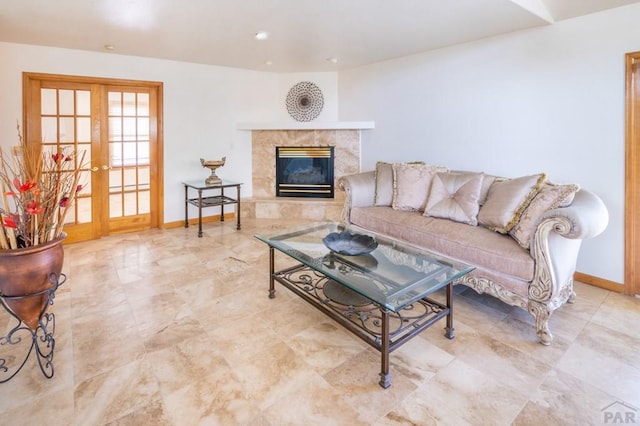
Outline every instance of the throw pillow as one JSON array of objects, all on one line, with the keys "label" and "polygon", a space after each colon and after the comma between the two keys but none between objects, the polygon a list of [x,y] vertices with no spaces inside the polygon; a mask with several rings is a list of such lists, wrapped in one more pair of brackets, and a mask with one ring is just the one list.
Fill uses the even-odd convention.
[{"label": "throw pillow", "polygon": [[565,205],[568,200],[572,200],[575,194],[579,190],[579,186],[574,184],[558,185],[547,183],[533,199],[524,211],[517,224],[509,231],[509,235],[515,239],[523,248],[530,249],[531,240],[539,223],[538,220],[543,213],[549,210]]},{"label": "throw pillow", "polygon": [[436,173],[433,179],[424,215],[452,220],[474,226],[477,225],[477,216],[479,209],[479,203],[484,177],[484,173]]},{"label": "throw pillow", "polygon": [[392,168],[394,177],[393,181],[394,185],[392,208],[399,210],[424,211],[432,180],[435,173],[448,171],[447,167],[424,164],[408,163],[394,163]]},{"label": "throw pillow", "polygon": [[[485,174],[482,183],[482,187],[480,196],[479,201],[479,205],[482,206],[486,200],[489,190],[491,186],[498,178],[498,177],[491,175]],[[453,170],[449,173],[477,173],[479,172],[464,170]]]},{"label": "throw pillow", "polygon": [[[377,162],[375,170],[375,185],[374,206],[391,206],[393,199],[393,176],[392,163],[382,162]],[[409,164],[424,164],[424,162],[418,161]]]},{"label": "throw pillow", "polygon": [[523,212],[533,198],[540,190],[546,178],[546,174],[542,173],[523,177],[494,182],[489,191],[486,202],[480,209],[478,216],[478,222],[488,228],[495,231],[506,234],[515,226]]},{"label": "throw pillow", "polygon": [[482,206],[486,201],[488,194],[489,190],[493,183],[497,181],[497,177],[492,175],[489,175],[485,174],[482,183],[482,187],[479,201],[479,205]]}]

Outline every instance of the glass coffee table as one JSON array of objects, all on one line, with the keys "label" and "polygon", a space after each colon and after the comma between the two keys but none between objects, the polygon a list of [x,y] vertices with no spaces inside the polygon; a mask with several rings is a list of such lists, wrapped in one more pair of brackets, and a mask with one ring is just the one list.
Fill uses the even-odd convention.
[{"label": "glass coffee table", "polygon": [[[453,318],[453,282],[473,270],[471,266],[416,250],[401,242],[372,234],[363,237],[369,244],[355,244],[361,236],[357,231],[346,228],[341,223],[323,222],[278,232],[276,235],[255,235],[269,246],[270,270],[269,297],[275,298],[275,280],[362,339],[381,353],[380,387],[386,388],[390,387],[389,354],[438,320],[446,317],[445,337],[454,339]],[[275,254],[276,250],[295,260],[294,265],[275,272]],[[342,238],[345,243],[338,247],[344,250],[331,251],[322,240],[329,236]],[[429,297],[432,293],[446,287],[446,303],[441,303]],[[345,250],[351,254],[340,254]]]}]

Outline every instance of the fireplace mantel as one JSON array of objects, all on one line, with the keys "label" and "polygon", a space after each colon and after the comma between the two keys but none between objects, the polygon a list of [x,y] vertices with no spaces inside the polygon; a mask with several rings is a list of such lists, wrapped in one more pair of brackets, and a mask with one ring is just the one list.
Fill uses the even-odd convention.
[{"label": "fireplace mantel", "polygon": [[240,130],[360,130],[375,129],[375,121],[352,121],[348,122],[344,121],[332,122],[302,122],[285,121],[281,122],[241,122],[237,123],[237,129]]}]

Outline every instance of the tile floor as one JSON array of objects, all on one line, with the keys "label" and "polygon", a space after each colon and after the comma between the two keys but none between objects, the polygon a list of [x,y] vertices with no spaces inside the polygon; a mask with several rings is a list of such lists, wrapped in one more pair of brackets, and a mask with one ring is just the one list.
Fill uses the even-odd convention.
[{"label": "tile floor", "polygon": [[[378,384],[379,354],[277,284],[277,299],[267,298],[268,249],[252,236],[286,226],[284,221],[248,220],[238,232],[231,222],[206,224],[204,238],[197,238],[195,228],[145,231],[66,246],[65,272],[69,278],[57,294],[53,308],[57,322],[54,378],[45,380],[32,357],[21,373],[8,383],[0,384],[0,423],[16,425],[46,424],[55,425],[303,425],[381,425],[480,424],[501,425],[602,424],[626,415],[640,422],[640,300],[577,283],[577,301],[555,312],[550,325],[556,341],[548,348],[537,343],[529,314],[460,286],[456,288],[456,338],[450,341],[442,336],[443,323],[428,330],[392,354],[392,387],[384,391]],[[276,264],[287,260],[279,255]]]}]

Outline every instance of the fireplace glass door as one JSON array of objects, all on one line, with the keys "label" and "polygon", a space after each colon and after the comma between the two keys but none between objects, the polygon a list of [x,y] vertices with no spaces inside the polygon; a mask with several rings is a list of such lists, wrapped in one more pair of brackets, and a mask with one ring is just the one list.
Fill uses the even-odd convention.
[{"label": "fireplace glass door", "polygon": [[297,197],[334,198],[334,147],[276,147],[276,197]]}]

